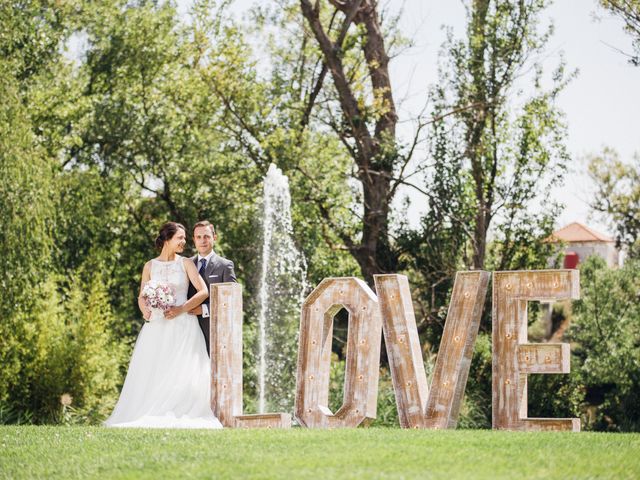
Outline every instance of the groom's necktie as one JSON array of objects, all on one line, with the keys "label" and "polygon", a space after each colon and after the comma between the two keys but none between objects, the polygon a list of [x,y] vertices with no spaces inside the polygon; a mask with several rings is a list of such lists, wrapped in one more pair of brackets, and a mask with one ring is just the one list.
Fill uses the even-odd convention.
[{"label": "groom's necktie", "polygon": [[206,258],[201,258],[200,262],[201,264],[199,271],[200,276],[205,277],[205,270],[207,261]]}]

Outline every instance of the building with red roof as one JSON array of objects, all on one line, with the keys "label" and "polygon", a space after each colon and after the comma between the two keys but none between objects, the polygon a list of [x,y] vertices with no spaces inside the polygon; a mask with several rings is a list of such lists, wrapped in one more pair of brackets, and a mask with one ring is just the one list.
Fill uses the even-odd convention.
[{"label": "building with red roof", "polygon": [[576,268],[583,261],[590,256],[597,255],[604,259],[609,267],[615,267],[619,266],[620,255],[613,238],[609,236],[596,231],[587,226],[577,222],[574,222],[552,233],[547,242],[562,244],[563,264],[564,268]]}]

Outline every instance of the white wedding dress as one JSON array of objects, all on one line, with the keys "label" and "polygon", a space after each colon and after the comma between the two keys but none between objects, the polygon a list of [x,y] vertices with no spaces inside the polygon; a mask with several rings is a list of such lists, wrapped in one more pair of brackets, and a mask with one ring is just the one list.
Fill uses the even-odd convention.
[{"label": "white wedding dress", "polygon": [[[223,428],[210,409],[211,366],[197,318],[193,315],[185,313],[170,320],[153,315],[151,321],[144,324],[136,342],[120,397],[112,414],[105,422],[106,427],[178,428]],[[177,256],[176,260],[169,262],[151,260],[151,281],[172,286],[176,294],[176,306],[186,302],[189,280],[183,262],[183,257]]]}]

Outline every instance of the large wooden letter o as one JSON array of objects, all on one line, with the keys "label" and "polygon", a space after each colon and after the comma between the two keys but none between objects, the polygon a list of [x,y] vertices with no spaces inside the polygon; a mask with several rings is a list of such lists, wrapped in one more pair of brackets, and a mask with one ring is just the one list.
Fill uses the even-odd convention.
[{"label": "large wooden letter o", "polygon": [[[364,422],[375,419],[376,413],[381,341],[381,318],[376,295],[362,280],[353,277],[324,279],[303,303],[301,317],[295,405],[295,416],[302,426],[314,428],[355,427]],[[333,323],[334,316],[343,307],[349,312],[349,319],[343,404],[334,415],[328,408],[329,380]]]}]

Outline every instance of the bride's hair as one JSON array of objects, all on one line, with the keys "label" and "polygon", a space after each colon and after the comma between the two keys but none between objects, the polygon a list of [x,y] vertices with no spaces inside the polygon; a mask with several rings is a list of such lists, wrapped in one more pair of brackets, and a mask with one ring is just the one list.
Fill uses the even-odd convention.
[{"label": "bride's hair", "polygon": [[173,237],[179,229],[181,229],[186,232],[185,228],[182,224],[174,222],[166,222],[160,229],[159,234],[155,240],[155,245],[158,250],[161,250],[163,247],[165,242],[173,238]]}]

